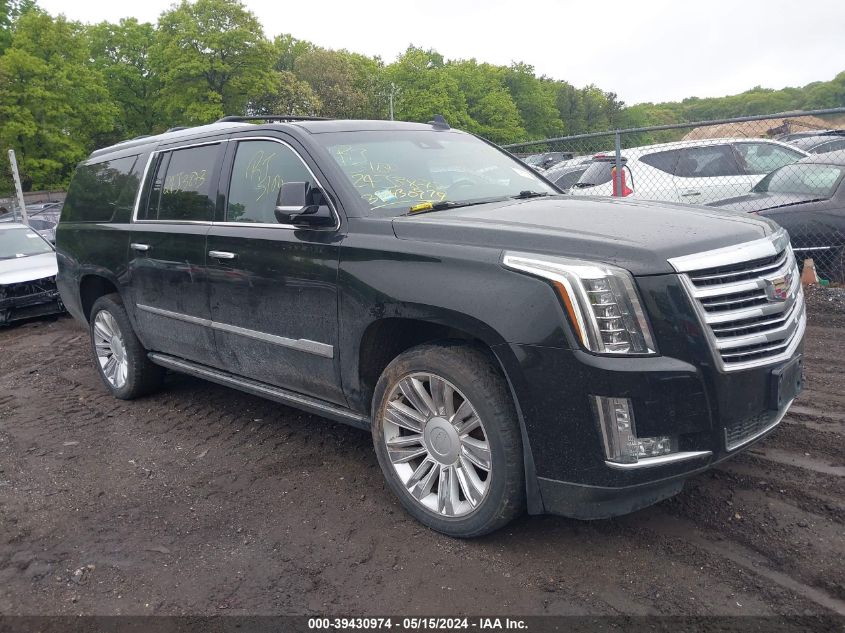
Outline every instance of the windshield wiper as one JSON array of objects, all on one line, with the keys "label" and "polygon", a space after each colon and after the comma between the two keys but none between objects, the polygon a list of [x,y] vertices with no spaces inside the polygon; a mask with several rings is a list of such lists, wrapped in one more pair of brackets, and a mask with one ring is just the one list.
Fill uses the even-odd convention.
[{"label": "windshield wiper", "polygon": [[484,198],[461,201],[450,201],[446,200],[438,202],[424,202],[416,205],[410,208],[407,215],[416,215],[429,212],[478,205],[493,202],[500,201],[505,198],[499,197],[493,197],[491,198]]},{"label": "windshield wiper", "polygon": [[530,190],[522,190],[516,196],[510,196],[514,199],[527,199],[531,198],[548,196],[550,194],[546,192],[538,192]]}]

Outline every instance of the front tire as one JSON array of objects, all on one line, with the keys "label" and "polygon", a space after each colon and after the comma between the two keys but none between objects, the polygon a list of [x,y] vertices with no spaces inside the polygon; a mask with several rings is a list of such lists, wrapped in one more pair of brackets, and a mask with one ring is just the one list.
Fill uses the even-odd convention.
[{"label": "front tire", "polygon": [[113,396],[119,399],[129,400],[153,392],[161,386],[164,374],[164,369],[152,363],[147,356],[147,352],[135,334],[120,298],[116,293],[99,297],[93,305],[89,320],[92,350],[96,366],[102,380]]},{"label": "front tire", "polygon": [[455,343],[424,344],[403,353],[388,365],[377,384],[374,396],[372,433],[376,454],[387,483],[409,514],[428,527],[454,537],[475,537],[500,529],[524,509],[524,479],[522,442],[515,409],[505,380],[488,355],[474,347]]}]

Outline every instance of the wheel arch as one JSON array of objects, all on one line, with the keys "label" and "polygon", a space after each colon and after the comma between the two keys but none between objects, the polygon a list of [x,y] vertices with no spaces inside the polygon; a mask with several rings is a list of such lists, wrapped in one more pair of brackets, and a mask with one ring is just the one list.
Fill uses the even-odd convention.
[{"label": "wheel arch", "polygon": [[507,383],[516,412],[522,438],[527,508],[530,515],[544,512],[530,441],[527,432],[522,409],[515,385],[521,381],[509,373],[518,370],[519,364],[513,356],[511,348],[493,328],[477,319],[461,314],[456,320],[446,313],[424,315],[383,317],[369,323],[357,341],[355,357],[357,361],[355,387],[348,395],[351,404],[372,415],[372,399],[377,381],[388,364],[403,352],[419,345],[441,341],[462,341],[483,351],[500,371]]}]

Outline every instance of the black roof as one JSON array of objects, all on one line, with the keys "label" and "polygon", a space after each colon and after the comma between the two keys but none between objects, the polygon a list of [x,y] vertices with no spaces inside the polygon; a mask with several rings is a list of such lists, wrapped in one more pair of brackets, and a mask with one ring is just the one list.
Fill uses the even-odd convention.
[{"label": "black roof", "polygon": [[207,136],[223,132],[235,132],[243,130],[263,130],[295,127],[312,134],[352,131],[374,131],[429,130],[436,129],[432,124],[395,121],[375,120],[346,120],[342,119],[326,120],[305,119],[301,120],[288,120],[258,124],[240,120],[221,120],[210,124],[181,129],[172,129],[161,134],[134,138],[92,152],[91,158],[123,150],[153,144],[174,142],[184,139]]},{"label": "black roof", "polygon": [[812,164],[824,164],[841,166],[845,166],[845,150],[838,150],[829,152],[811,155],[798,161],[799,164],[809,163]]}]

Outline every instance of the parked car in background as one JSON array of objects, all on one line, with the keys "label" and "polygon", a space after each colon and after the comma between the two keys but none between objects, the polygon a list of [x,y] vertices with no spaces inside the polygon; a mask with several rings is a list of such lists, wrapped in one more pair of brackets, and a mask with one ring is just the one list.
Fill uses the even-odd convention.
[{"label": "parked car in background", "polygon": [[593,156],[582,156],[557,163],[548,169],[540,172],[544,177],[551,181],[559,188],[564,191],[569,191],[573,185],[577,182],[593,161]]},{"label": "parked car in background", "polygon": [[807,130],[780,135],[775,137],[775,140],[790,143],[798,139],[815,136],[822,136],[841,135],[845,134],[845,129],[818,129],[814,130]]},{"label": "parked car in background", "polygon": [[799,258],[813,257],[819,276],[845,283],[845,150],[812,156],[780,168],[765,177],[747,194],[712,203],[712,206],[757,214],[773,220],[788,231],[793,248]]},{"label": "parked car in background", "polygon": [[845,149],[845,132],[838,132],[829,134],[806,136],[790,141],[790,144],[798,148],[813,154],[817,154]]},{"label": "parked car in background", "polygon": [[57,263],[56,254],[51,244],[30,228],[20,223],[0,223],[0,326],[17,320],[64,311],[56,286]]},{"label": "parked car in background", "polygon": [[[684,141],[625,149],[620,152],[626,166],[622,193],[636,198],[701,204],[745,193],[767,174],[781,166],[795,162],[809,155],[805,151],[777,141],[761,139],[728,139]],[[614,153],[598,154],[589,167],[569,192],[573,194],[611,196],[614,192],[613,173],[615,164]]]},{"label": "parked car in background", "polygon": [[523,159],[523,162],[536,169],[543,170],[548,169],[554,165],[566,160],[572,159],[574,156],[574,152],[548,152],[544,153],[531,155]]}]

